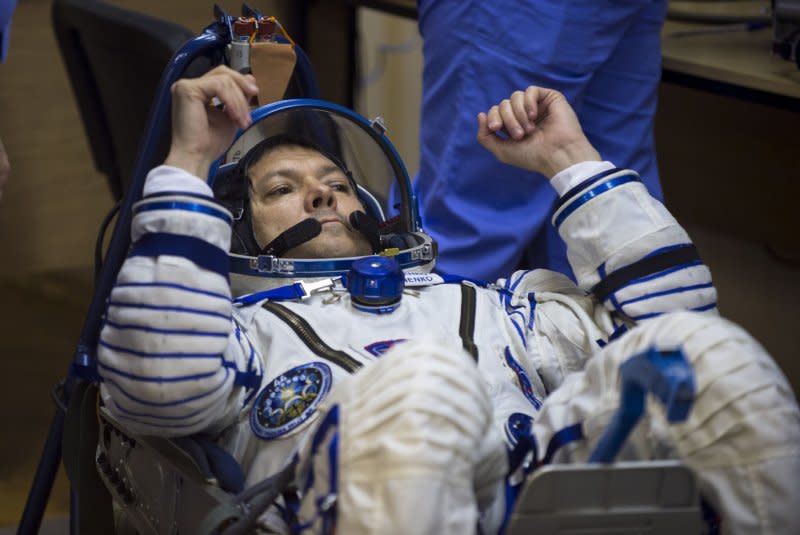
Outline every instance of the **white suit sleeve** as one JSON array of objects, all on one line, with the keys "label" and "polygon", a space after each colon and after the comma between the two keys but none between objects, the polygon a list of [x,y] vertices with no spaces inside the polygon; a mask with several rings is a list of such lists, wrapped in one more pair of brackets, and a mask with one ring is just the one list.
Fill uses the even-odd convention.
[{"label": "white suit sleeve", "polygon": [[135,205],[132,227],[132,247],[110,295],[107,314],[98,345],[98,370],[103,380],[104,400],[111,411],[137,433],[176,436],[220,429],[232,422],[260,385],[262,376],[261,359],[234,320],[228,277],[231,214],[213,200],[209,187],[200,180],[176,168],[161,166],[148,175],[144,199]]},{"label": "white suit sleeve", "polygon": [[621,313],[637,321],[645,320],[669,311],[684,310],[716,312],[716,292],[712,284],[709,269],[704,265],[688,235],[664,206],[651,196],[634,171],[615,168],[608,162],[584,162],[559,173],[552,182],[561,196],[552,220],[567,245],[569,261],[582,288],[595,294],[607,309]]}]

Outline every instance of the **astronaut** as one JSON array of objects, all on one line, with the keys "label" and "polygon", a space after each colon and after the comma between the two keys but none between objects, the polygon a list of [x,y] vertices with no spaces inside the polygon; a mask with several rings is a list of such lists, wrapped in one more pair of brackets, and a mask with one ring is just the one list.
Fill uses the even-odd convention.
[{"label": "astronaut", "polygon": [[[552,219],[566,243],[579,284],[546,269],[515,273],[494,283],[434,276],[435,246],[419,227],[408,179],[372,127],[357,131],[344,111],[320,115],[288,104],[263,121],[268,132],[249,147],[229,147],[237,128],[254,130],[247,103],[258,90],[252,78],[220,66],[202,77],[173,85],[173,140],[165,164],[152,170],[134,214],[131,250],[112,292],[98,350],[103,402],[133,433],[179,436],[201,433],[212,435],[241,465],[251,485],[296,462],[298,503],[282,502],[262,517],[262,528],[278,532],[345,533],[500,533],[508,516],[521,457],[534,466],[555,432],[581,421],[584,438],[560,451],[557,461],[585,460],[619,402],[618,364],[649,347],[680,347],[693,365],[698,390],[689,421],[671,427],[654,406],[632,436],[624,455],[632,458],[681,457],[697,474],[703,495],[720,516],[725,533],[797,533],[794,511],[800,506],[800,412],[787,381],[764,350],[742,330],[718,317],[712,280],[687,235],[661,203],[650,197],[635,173],[602,161],[582,132],[573,112],[560,93],[532,86],[478,116],[478,141],[502,161],[547,175],[562,200]],[[221,153],[231,157],[226,178],[212,189],[202,178]],[[370,142],[386,161],[353,164],[370,151]],[[502,134],[522,124],[530,133],[520,141]],[[381,175],[390,176],[393,190],[377,187]],[[487,188],[502,187],[502,177],[487,177]],[[368,142],[355,148],[342,140],[349,137]],[[223,110],[207,105],[214,97],[225,104]]]}]

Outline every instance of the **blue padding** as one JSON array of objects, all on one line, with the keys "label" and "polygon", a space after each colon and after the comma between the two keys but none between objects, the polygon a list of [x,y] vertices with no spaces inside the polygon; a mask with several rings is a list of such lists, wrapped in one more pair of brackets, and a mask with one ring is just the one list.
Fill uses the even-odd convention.
[{"label": "blue padding", "polygon": [[164,233],[145,234],[135,244],[130,252],[129,257],[143,256],[148,257],[156,257],[162,255],[180,256],[190,260],[202,268],[216,273],[227,279],[230,269],[230,262],[227,252],[201,239],[183,235]]},{"label": "blue padding", "polygon": [[216,208],[203,204],[194,203],[186,201],[153,201],[140,204],[134,209],[134,214],[137,214],[148,211],[163,210],[181,210],[194,212],[212,216],[222,220],[230,225],[232,218],[228,212],[221,208]]},{"label": "blue padding", "polygon": [[639,178],[633,175],[624,175],[604,182],[586,192],[566,206],[563,210],[557,217],[554,222],[554,227],[559,228],[565,219],[586,203],[602,194],[607,192],[614,188],[633,182],[640,182]]}]

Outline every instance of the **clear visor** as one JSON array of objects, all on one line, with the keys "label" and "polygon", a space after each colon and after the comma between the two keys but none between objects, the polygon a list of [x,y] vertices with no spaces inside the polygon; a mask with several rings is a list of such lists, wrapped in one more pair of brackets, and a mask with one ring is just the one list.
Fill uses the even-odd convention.
[{"label": "clear visor", "polygon": [[359,195],[368,210],[378,221],[400,216],[400,231],[411,232],[419,230],[416,207],[410,189],[410,182],[406,171],[395,149],[384,135],[382,129],[358,114],[334,104],[315,100],[300,99],[284,101],[266,106],[253,111],[253,124],[241,133],[220,161],[220,169],[237,162],[262,141],[277,136],[286,136],[307,141],[321,152],[338,163],[343,163],[350,172],[359,189]]}]

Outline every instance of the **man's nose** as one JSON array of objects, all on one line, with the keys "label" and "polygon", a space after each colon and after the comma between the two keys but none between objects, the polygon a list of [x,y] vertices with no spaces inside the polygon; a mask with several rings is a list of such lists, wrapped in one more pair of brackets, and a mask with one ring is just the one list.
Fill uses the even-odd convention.
[{"label": "man's nose", "polygon": [[316,182],[310,187],[306,202],[308,211],[313,211],[322,208],[335,208],[336,204],[336,200],[333,190],[328,186],[320,182]]}]

